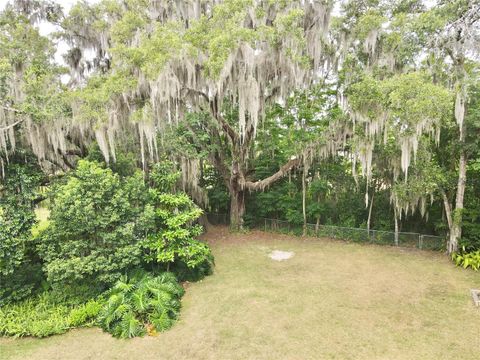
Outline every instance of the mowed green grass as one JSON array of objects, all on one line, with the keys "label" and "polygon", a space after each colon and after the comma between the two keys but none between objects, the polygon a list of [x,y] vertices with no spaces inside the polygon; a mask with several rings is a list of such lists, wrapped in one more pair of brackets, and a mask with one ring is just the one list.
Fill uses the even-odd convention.
[{"label": "mowed green grass", "polygon": [[[118,340],[96,328],[73,330],[66,334],[45,339],[0,339],[0,359],[12,359],[277,359],[480,359],[480,308],[474,307],[470,294],[470,288],[480,288],[480,274],[454,267],[443,254],[355,244],[318,239],[305,239],[261,232],[233,235],[224,228],[214,228],[205,236],[211,243],[216,259],[215,273],[201,282],[188,284],[180,319],[170,330],[155,337]],[[294,258],[281,262],[272,261],[267,255],[273,250],[294,251]]]}]

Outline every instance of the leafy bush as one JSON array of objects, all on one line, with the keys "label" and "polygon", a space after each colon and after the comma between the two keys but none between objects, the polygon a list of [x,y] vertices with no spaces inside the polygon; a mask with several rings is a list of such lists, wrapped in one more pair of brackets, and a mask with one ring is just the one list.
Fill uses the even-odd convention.
[{"label": "leafy bush", "polygon": [[[99,319],[102,327],[118,337],[130,337],[153,331],[160,331],[170,327],[177,315],[183,290],[172,273],[164,273],[156,277],[145,273],[135,274],[129,281],[121,275],[150,261],[156,271],[170,266],[185,278],[194,279],[210,273],[214,259],[207,245],[195,239],[202,229],[194,223],[202,212],[185,193],[178,193],[173,190],[179,174],[171,170],[171,163],[160,163],[152,170],[150,184],[146,184],[140,173],[123,178],[95,163],[80,161],[77,170],[53,191],[49,221],[34,227],[33,209],[25,208],[25,221],[17,221],[15,217],[7,217],[14,208],[1,204],[0,220],[5,223],[14,219],[11,225],[18,225],[20,239],[9,225],[3,228],[5,236],[16,235],[12,242],[0,238],[1,282],[0,301],[5,292],[13,300],[30,295],[34,286],[42,285],[45,290],[42,294],[14,304],[8,304],[0,309],[0,335],[43,337],[64,332],[73,327],[92,325]],[[123,278],[107,294],[109,298],[105,306],[98,296],[119,278]],[[41,274],[30,288],[25,280],[35,278],[36,274]],[[21,252],[26,248],[25,244],[31,244],[28,258]],[[27,258],[32,260],[35,255],[35,268],[28,266]],[[42,281],[41,263],[49,281]],[[19,247],[12,257],[6,256]],[[19,291],[14,287],[18,279]],[[41,258],[37,258],[36,249]]]},{"label": "leafy bush", "polygon": [[200,263],[193,268],[189,267],[187,264],[182,261],[176,261],[170,269],[176,276],[178,280],[182,282],[187,281],[194,282],[202,279],[207,276],[211,275],[213,273],[214,259],[213,254],[208,254],[206,260]]},{"label": "leafy bush", "polygon": [[72,309],[69,316],[69,323],[71,327],[76,327],[90,325],[94,324],[99,313],[102,307],[103,303],[101,300],[89,300],[88,302]]},{"label": "leafy bush", "polygon": [[454,253],[452,254],[452,258],[455,262],[457,266],[461,266],[465,269],[469,267],[476,271],[480,270],[480,250],[477,251],[468,253]]},{"label": "leafy bush", "polygon": [[5,168],[4,178],[0,180],[0,306],[9,302],[20,300],[32,294],[42,280],[40,259],[36,256],[34,243],[31,238],[31,229],[35,222],[34,204],[38,195],[36,191],[42,177],[40,170],[36,166],[26,164],[19,159],[14,158],[10,164]]},{"label": "leafy bush", "polygon": [[178,314],[180,307],[180,299],[184,291],[173,274],[168,272],[155,276],[142,272],[138,272],[129,277],[123,276],[107,294],[106,302],[100,312],[98,319],[100,326],[106,331],[119,338],[129,338],[143,335],[148,332],[162,331],[171,327]]},{"label": "leafy bush", "polygon": [[57,294],[53,292],[46,292],[38,296],[14,304],[10,304],[0,308],[0,335],[9,336],[22,337],[27,336],[44,337],[56,334],[61,334],[74,327],[92,325],[102,305],[101,300],[91,300],[84,304],[76,306],[63,302],[59,301]]},{"label": "leafy bush", "polygon": [[100,285],[106,288],[112,285],[127,271],[150,262],[164,266],[168,271],[170,265],[178,261],[184,262],[191,270],[207,263],[212,265],[210,249],[206,244],[195,239],[202,231],[201,227],[194,224],[202,212],[185,193],[175,191],[175,185],[178,180],[179,173],[174,171],[172,163],[165,161],[155,165],[150,174],[150,182],[146,185],[140,173],[123,178],[96,163],[85,161],[79,161],[76,171],[69,177],[67,182],[59,186],[53,193],[48,227],[40,231],[38,249],[45,263],[43,267],[51,284],[79,284]]},{"label": "leafy bush", "polygon": [[67,182],[57,188],[54,192],[51,206],[50,225],[43,231],[38,249],[45,262],[45,271],[51,283],[76,283],[83,282],[100,283],[106,286],[115,282],[125,270],[139,264],[141,260],[141,251],[138,245],[138,238],[135,227],[135,220],[141,210],[132,203],[131,199],[144,192],[142,177],[132,177],[127,185],[109,169],[103,169],[96,163],[80,161],[74,174],[70,176]]},{"label": "leafy bush", "polygon": [[180,261],[186,264],[191,270],[211,260],[212,256],[208,245],[194,238],[202,233],[202,227],[193,223],[201,216],[202,211],[190,198],[187,194],[175,191],[175,185],[179,179],[180,173],[174,170],[173,164],[167,160],[154,165],[150,175],[151,181],[150,194],[150,203],[146,206],[145,217],[145,222],[153,225],[142,243],[142,247],[145,252],[145,261],[150,262],[155,262],[167,264],[167,272],[171,263]]}]

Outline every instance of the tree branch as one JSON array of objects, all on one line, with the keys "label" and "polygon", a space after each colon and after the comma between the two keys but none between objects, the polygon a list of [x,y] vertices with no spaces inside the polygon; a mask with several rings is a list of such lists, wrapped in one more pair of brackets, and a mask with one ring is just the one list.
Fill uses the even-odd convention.
[{"label": "tree branch", "polygon": [[242,186],[248,190],[253,191],[262,190],[271,185],[286,175],[291,171],[297,167],[302,164],[303,160],[309,153],[320,145],[317,141],[305,148],[299,155],[293,156],[283,165],[280,168],[276,173],[262,180],[252,181],[245,181],[245,179],[242,179]]},{"label": "tree branch", "polygon": [[326,145],[323,141],[316,141],[305,147],[301,153],[295,156],[292,156],[289,161],[282,165],[278,171],[272,175],[264,179],[255,181],[247,181],[242,177],[241,182],[242,187],[251,191],[263,190],[286,175],[292,170],[298,167],[303,164],[303,160],[307,157],[316,149],[322,146],[327,146],[331,145],[333,150],[337,147],[337,143],[341,141],[337,136],[333,135],[330,139],[328,136]]},{"label": "tree branch", "polygon": [[293,156],[287,163],[280,167],[280,168],[277,172],[270,176],[264,179],[253,182],[244,180],[243,187],[251,191],[263,190],[283,177],[287,174],[292,170],[297,167],[302,163],[302,157]]},{"label": "tree branch", "polygon": [[207,94],[206,94],[202,91],[195,89],[194,89],[187,87],[183,87],[182,90],[185,90],[196,94],[201,96],[202,97],[208,102],[209,102],[209,98]]},{"label": "tree branch", "polygon": [[0,105],[4,110],[11,111],[18,113],[25,113],[22,111],[6,105],[1,104],[3,105]]},{"label": "tree branch", "polygon": [[[6,105],[0,104],[0,107],[5,110],[8,111],[14,112],[19,114],[23,114],[24,112],[20,110],[16,109]],[[14,123],[1,128],[0,127],[0,131],[5,131],[19,124],[25,120],[26,119],[20,119]]]},{"label": "tree branch", "polygon": [[212,114],[219,124],[223,130],[227,135],[231,141],[234,147],[239,141],[239,137],[235,130],[231,127],[223,117],[222,115],[217,112],[212,112]]},{"label": "tree branch", "polygon": [[451,229],[453,224],[451,206],[449,200],[446,193],[443,189],[440,189],[444,205],[444,209],[446,217],[447,217],[447,221],[449,229],[450,231]]},{"label": "tree branch", "polygon": [[66,166],[70,169],[75,169],[75,168],[74,164],[71,163],[67,156],[68,155],[62,154],[62,159]]},{"label": "tree branch", "polygon": [[229,182],[230,172],[231,172],[227,165],[227,163],[224,154],[219,149],[223,149],[221,137],[216,128],[211,128],[211,134],[212,138],[215,142],[218,148],[214,150],[214,151],[210,153],[210,157],[214,165],[222,176],[225,182],[227,183]]},{"label": "tree branch", "polygon": [[220,113],[218,107],[218,99],[215,97],[214,99],[210,99],[207,94],[200,90],[185,87],[181,89],[194,93],[198,95],[205,99],[209,103],[210,112],[212,116],[219,124],[223,130],[231,140],[234,145],[239,139],[239,137],[235,130],[230,126]]},{"label": "tree branch", "polygon": [[5,131],[11,128],[12,128],[20,123],[24,121],[24,119],[23,119],[16,121],[16,122],[5,127],[0,128],[0,131]]}]

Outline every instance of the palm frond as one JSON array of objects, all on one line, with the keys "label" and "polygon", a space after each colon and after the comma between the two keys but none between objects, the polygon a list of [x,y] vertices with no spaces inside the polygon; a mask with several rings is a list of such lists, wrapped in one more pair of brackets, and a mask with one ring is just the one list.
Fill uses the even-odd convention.
[{"label": "palm frond", "polygon": [[100,312],[98,319],[103,329],[111,333],[116,337],[125,338],[144,335],[147,331],[147,327],[152,326],[158,331],[162,331],[171,327],[177,317],[180,306],[180,298],[184,293],[183,288],[179,285],[175,276],[171,273],[163,273],[156,277],[144,272],[136,272],[129,279],[123,276],[109,293],[110,295]]}]

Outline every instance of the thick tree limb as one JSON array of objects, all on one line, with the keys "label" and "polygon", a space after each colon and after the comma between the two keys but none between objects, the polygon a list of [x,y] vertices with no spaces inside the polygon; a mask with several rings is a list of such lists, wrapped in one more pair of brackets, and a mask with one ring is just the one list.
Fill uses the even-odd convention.
[{"label": "thick tree limb", "polygon": [[242,151],[242,155],[245,155],[248,150],[250,142],[252,141],[255,131],[253,124],[249,120],[249,125],[245,132],[244,139],[243,137]]},{"label": "thick tree limb", "polygon": [[[319,142],[315,142],[306,147],[300,154],[291,157],[289,161],[284,164],[277,172],[270,176],[264,179],[256,181],[246,181],[245,179],[241,179],[243,188],[253,191],[263,190],[267,187],[271,185],[283,177],[287,174],[292,170],[298,167],[303,164],[303,160],[309,154],[317,148],[324,146]],[[334,138],[326,141],[332,141],[337,142]]]},{"label": "thick tree limb", "polygon": [[239,139],[239,137],[237,133],[227,122],[223,117],[222,115],[217,112],[212,112],[212,114],[228,137],[231,141],[234,146],[238,143]]},{"label": "thick tree limb", "polygon": [[[4,127],[0,127],[0,131],[5,131],[19,124],[25,120],[26,119],[20,119],[14,123],[6,126]],[[0,107],[7,111],[15,112],[16,113],[23,114],[23,111],[1,104]]]},{"label": "thick tree limb", "polygon": [[[222,151],[216,150],[211,153],[211,158],[213,163],[222,176],[226,184],[229,182],[230,174],[231,171],[227,165],[227,162],[224,155]],[[220,135],[214,127],[211,131],[212,140],[217,144],[218,149],[223,149],[222,143]]]},{"label": "thick tree limb", "polygon": [[14,112],[19,113],[25,113],[22,111],[6,105],[0,105],[0,107],[4,109],[5,110]]},{"label": "thick tree limb", "polygon": [[302,163],[302,157],[292,157],[289,161],[282,166],[280,168],[277,172],[270,176],[264,179],[255,182],[249,181],[244,181],[243,186],[246,189],[253,191],[263,190],[283,177],[287,174],[292,170],[297,167]]},{"label": "thick tree limb", "polygon": [[47,199],[47,197],[42,195],[40,196],[39,196],[34,199],[33,199],[32,203],[35,205],[37,205],[43,201]]},{"label": "thick tree limb", "polygon": [[11,128],[12,128],[17,125],[24,121],[24,119],[20,119],[22,120],[19,120],[14,123],[4,127],[0,128],[0,131],[5,131]]},{"label": "thick tree limb", "polygon": [[191,92],[195,94],[199,95],[204,98],[207,102],[209,102],[209,98],[208,97],[205,93],[199,90],[190,88],[188,87],[183,87],[182,90],[187,90],[185,91]]},{"label": "thick tree limb", "polygon": [[62,154],[62,159],[65,164],[69,169],[73,169],[75,168],[74,164],[71,163],[67,156],[68,155]]},{"label": "thick tree limb", "polygon": [[205,99],[209,103],[210,112],[212,116],[218,123],[223,130],[227,135],[234,145],[239,139],[239,137],[237,133],[228,123],[223,117],[220,113],[218,106],[218,99],[216,98],[210,99],[207,94],[202,91],[195,89],[185,87],[181,90],[185,90],[198,95]]},{"label": "thick tree limb", "polygon": [[288,174],[289,172],[303,164],[303,160],[306,155],[312,150],[320,145],[319,143],[313,143],[305,148],[302,153],[296,156],[292,156],[289,161],[282,165],[278,171],[272,175],[264,179],[252,182],[243,180],[242,186],[246,189],[253,191],[263,190]]},{"label": "thick tree limb", "polygon": [[446,217],[447,217],[447,221],[449,229],[450,230],[451,229],[453,224],[451,206],[449,200],[444,190],[442,189],[440,189],[444,205],[444,209]]},{"label": "thick tree limb", "polygon": [[79,149],[69,149],[71,150],[67,150],[64,155],[74,156],[78,156],[80,157],[84,156],[84,153]]}]

